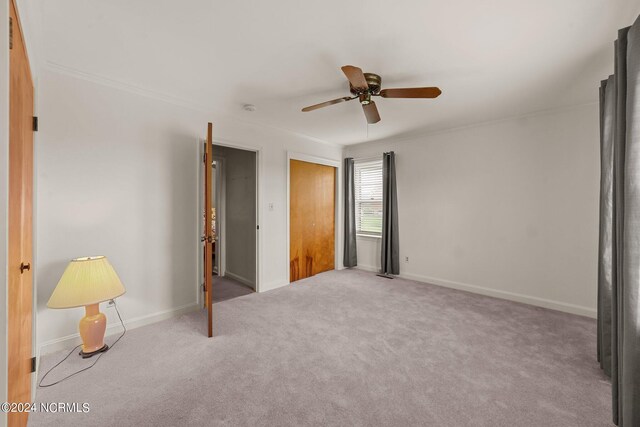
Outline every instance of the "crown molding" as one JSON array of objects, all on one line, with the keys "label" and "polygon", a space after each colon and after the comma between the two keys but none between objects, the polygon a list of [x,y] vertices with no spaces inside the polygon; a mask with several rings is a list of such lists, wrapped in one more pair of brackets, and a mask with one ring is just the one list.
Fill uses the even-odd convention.
[{"label": "crown molding", "polygon": [[487,126],[520,119],[545,115],[561,111],[566,111],[578,108],[597,104],[597,101],[533,111],[517,115],[496,119],[472,123],[464,125],[432,130],[427,130],[397,137],[389,136],[379,139],[362,141],[350,144],[342,144],[325,140],[302,133],[272,125],[244,120],[185,98],[178,97],[106,77],[98,74],[85,72],[78,69],[47,60],[44,66],[47,70],[93,83],[134,94],[173,105],[207,114],[214,114],[225,119],[247,126],[270,129],[313,142],[334,147],[351,149],[366,144],[393,142],[401,142],[468,129]]},{"label": "crown molding", "polygon": [[71,67],[70,67],[48,60],[43,64],[46,70],[111,88],[173,105],[207,114],[213,114],[223,118],[243,125],[269,129],[290,135],[313,142],[334,147],[342,148],[345,145],[324,140],[302,133],[279,127],[256,122],[247,121],[185,98],[178,97],[161,92],[141,87],[142,86],[127,83],[100,75],[94,73],[90,73]]},{"label": "crown molding", "polygon": [[557,112],[568,111],[588,106],[597,105],[599,101],[593,101],[584,103],[555,107],[547,109],[533,111],[517,115],[484,121],[476,122],[464,125],[433,130],[428,130],[398,137],[390,136],[374,140],[363,141],[345,145],[345,148],[352,149],[364,145],[376,143],[399,142],[411,141],[425,137],[439,135],[453,132],[482,127],[503,123],[516,120],[543,116],[552,114]]},{"label": "crown molding", "polygon": [[69,67],[47,60],[45,64],[44,68],[50,71],[104,86],[160,101],[185,108],[205,113],[212,112],[210,109],[203,105],[195,103],[189,100],[177,97],[157,91],[151,90],[135,85],[130,84],[93,73],[89,73],[73,68]]}]

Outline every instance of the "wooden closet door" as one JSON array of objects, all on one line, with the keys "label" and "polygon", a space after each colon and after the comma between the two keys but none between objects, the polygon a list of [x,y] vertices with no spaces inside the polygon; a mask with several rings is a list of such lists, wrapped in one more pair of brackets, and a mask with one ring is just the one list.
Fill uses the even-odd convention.
[{"label": "wooden closet door", "polygon": [[[8,402],[31,402],[32,316],[33,281],[32,254],[33,149],[33,98],[34,94],[29,63],[15,3],[13,0],[10,7],[11,44],[10,55],[9,169],[8,248],[8,381]],[[8,414],[8,426],[26,426],[28,413],[13,412]]]},{"label": "wooden closet door", "polygon": [[321,272],[335,269],[335,167],[295,160],[290,160],[290,278],[291,282],[314,275]]}]

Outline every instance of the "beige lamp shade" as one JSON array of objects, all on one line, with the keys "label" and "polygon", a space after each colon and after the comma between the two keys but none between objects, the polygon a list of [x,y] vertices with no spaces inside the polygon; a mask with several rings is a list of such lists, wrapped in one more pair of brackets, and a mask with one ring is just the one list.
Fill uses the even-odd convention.
[{"label": "beige lamp shade", "polygon": [[69,263],[48,302],[47,306],[51,308],[68,308],[84,306],[94,304],[115,298],[125,293],[125,289],[117,274],[105,256],[75,258]]}]

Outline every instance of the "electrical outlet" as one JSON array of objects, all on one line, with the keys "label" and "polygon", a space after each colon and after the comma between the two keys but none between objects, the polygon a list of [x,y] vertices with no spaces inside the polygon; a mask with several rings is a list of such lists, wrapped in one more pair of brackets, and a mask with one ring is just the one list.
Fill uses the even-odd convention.
[{"label": "electrical outlet", "polygon": [[405,262],[409,263],[407,262],[409,262],[409,258],[407,255],[405,258]]},{"label": "electrical outlet", "polygon": [[268,208],[269,206],[269,211],[273,211],[274,209],[274,203],[269,203]]}]

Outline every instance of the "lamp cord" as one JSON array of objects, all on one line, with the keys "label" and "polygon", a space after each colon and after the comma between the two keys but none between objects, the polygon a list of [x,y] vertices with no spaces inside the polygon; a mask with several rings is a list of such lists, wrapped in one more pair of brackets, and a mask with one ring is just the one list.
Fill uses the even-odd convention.
[{"label": "lamp cord", "polygon": [[[53,386],[62,382],[74,376],[95,366],[100,359],[106,352],[100,353],[96,359],[92,364],[69,375],[57,381],[47,384],[42,384],[47,375],[53,371],[57,367],[70,357],[81,345],[81,344],[75,347],[61,360],[57,363],[45,373],[38,383],[38,387],[44,388]],[[110,347],[111,350],[116,344],[125,334],[127,330],[117,307],[115,300],[111,300],[113,303],[117,314],[123,329],[122,333],[113,343]]]}]

